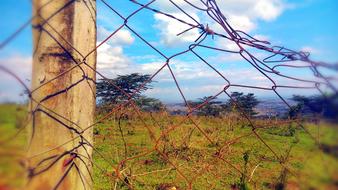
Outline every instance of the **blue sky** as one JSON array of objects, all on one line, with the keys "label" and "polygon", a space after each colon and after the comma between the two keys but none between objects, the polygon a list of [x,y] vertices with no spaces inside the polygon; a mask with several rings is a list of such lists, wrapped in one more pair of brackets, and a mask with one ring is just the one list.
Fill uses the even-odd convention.
[{"label": "blue sky", "polygon": [[[338,0],[299,0],[295,1],[277,0],[223,0],[218,2],[221,9],[233,27],[241,29],[258,38],[267,39],[275,45],[282,45],[291,49],[309,51],[312,59],[333,63],[338,61]],[[136,72],[147,74],[152,74],[164,64],[165,59],[153,50],[128,29],[125,27],[98,50],[98,70],[111,79],[119,74],[125,74]],[[147,10],[143,10],[131,18],[127,24],[168,57],[187,48],[200,35],[198,30],[192,30],[179,38],[175,35],[187,27],[170,19]],[[170,64],[187,99],[194,99],[205,96],[213,95],[224,87],[225,83],[219,76],[191,53],[171,59]],[[246,62],[236,55],[208,50],[204,48],[196,48],[198,53],[215,67],[233,83],[265,87],[271,87],[271,83],[261,75]],[[32,42],[30,25],[28,26],[12,41],[0,50],[0,64],[14,71],[29,84],[31,61]],[[0,25],[0,43],[6,39],[31,17],[31,5],[29,0],[23,0],[19,2],[11,0],[2,0],[0,10],[2,14]],[[166,67],[155,79],[154,88],[148,91],[146,95],[158,98],[167,102],[178,102],[182,100],[170,74]],[[98,41],[99,43],[124,22],[104,5],[101,1],[97,1],[97,9]],[[1,73],[0,92],[0,101],[14,101],[21,100],[18,95],[23,91],[15,80]],[[203,24],[207,24],[215,31],[225,33],[203,13],[194,9],[186,4],[181,0],[176,0],[176,2]],[[158,0],[151,6],[175,16],[192,23],[192,19],[186,17],[167,0]],[[129,1],[121,0],[109,0],[110,5],[118,10],[122,15],[127,16],[139,7]],[[235,45],[216,37],[212,39],[210,35],[204,44],[212,46],[230,49],[236,49]],[[293,76],[310,79],[312,75],[306,70],[294,70],[290,69],[284,71]],[[229,91],[237,91],[252,92],[261,97],[269,97],[276,96],[272,93],[245,89],[233,88]],[[303,94],[310,94],[314,91],[301,91],[279,90],[283,95],[289,96],[296,93]],[[287,80],[274,76],[278,84],[285,85],[302,85],[290,80]],[[265,56],[261,52],[249,50],[258,56]],[[194,3],[198,0],[189,0]],[[142,0],[143,3],[148,1]]]}]

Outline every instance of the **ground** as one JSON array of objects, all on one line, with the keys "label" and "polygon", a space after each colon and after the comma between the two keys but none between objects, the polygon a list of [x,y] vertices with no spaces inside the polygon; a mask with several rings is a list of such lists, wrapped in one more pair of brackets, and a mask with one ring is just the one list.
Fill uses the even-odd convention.
[{"label": "ground", "polygon": [[[128,185],[138,189],[185,189],[189,187],[196,189],[277,189],[284,185],[288,189],[337,189],[338,179],[338,129],[337,125],[326,121],[318,124],[302,121],[303,128],[294,122],[290,123],[284,120],[254,120],[254,124],[262,127],[253,131],[248,122],[239,117],[227,116],[221,118],[193,116],[191,120],[183,116],[171,116],[165,113],[144,113],[139,117],[131,111],[120,119],[118,113],[104,120],[94,128],[94,146],[94,189],[128,189]],[[24,107],[11,104],[0,105],[0,156],[0,189],[18,189],[24,175],[24,163],[22,147],[27,142],[24,133],[9,141],[6,140],[12,136],[23,126],[25,117]],[[115,174],[116,170],[120,171],[120,180],[118,181]],[[97,115],[98,122],[103,117],[103,113]]]}]

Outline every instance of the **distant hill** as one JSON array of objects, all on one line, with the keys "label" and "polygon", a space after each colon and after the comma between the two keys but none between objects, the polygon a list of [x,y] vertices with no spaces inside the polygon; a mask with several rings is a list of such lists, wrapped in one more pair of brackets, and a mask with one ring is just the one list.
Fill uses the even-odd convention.
[{"label": "distant hill", "polygon": [[[255,111],[258,112],[257,116],[260,117],[266,117],[283,116],[289,109],[288,107],[282,100],[274,98],[268,98],[264,99],[259,99],[260,103],[255,107]],[[185,107],[184,103],[167,103],[166,106],[169,112],[173,114],[177,114],[182,115],[186,113],[187,112],[187,108]],[[290,106],[295,105],[295,102],[291,100],[287,99],[286,100],[289,104]],[[224,102],[226,101],[221,101]]]},{"label": "distant hill", "polygon": [[[288,113],[289,108],[282,100],[278,99],[265,99],[263,100],[261,99],[259,104],[256,106],[255,111],[258,112],[258,117],[267,117],[282,116],[286,114],[287,111]],[[287,103],[291,106],[296,104],[294,101],[287,99],[286,98]]]}]

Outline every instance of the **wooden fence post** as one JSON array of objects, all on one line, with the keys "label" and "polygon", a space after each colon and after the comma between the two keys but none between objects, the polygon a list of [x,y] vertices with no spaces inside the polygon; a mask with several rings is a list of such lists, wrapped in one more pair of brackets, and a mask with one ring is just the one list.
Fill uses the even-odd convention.
[{"label": "wooden fence post", "polygon": [[[33,175],[45,168],[54,161],[53,156],[62,154],[79,145],[80,139],[74,131],[66,128],[71,127],[79,131],[93,124],[95,108],[95,71],[88,67],[96,68],[96,51],[91,54],[84,60],[84,56],[96,47],[96,0],[33,0],[33,14],[37,15],[33,20],[33,39],[34,43],[33,62],[32,89],[38,89],[32,93],[32,99],[38,102],[30,101],[33,109],[34,121],[30,132],[33,136],[28,152],[28,167],[34,168],[31,173]],[[47,190],[54,189],[57,185],[57,189],[66,190],[91,189],[92,184],[88,170],[91,171],[92,150],[88,144],[74,151],[83,157],[81,157],[83,161],[77,158],[73,160],[71,155],[64,156],[51,167],[45,171],[31,178],[26,188],[30,190]],[[89,143],[93,143],[93,133],[91,127],[82,134]],[[45,158],[53,158],[45,161],[41,163]],[[80,172],[76,171],[78,166]]]}]

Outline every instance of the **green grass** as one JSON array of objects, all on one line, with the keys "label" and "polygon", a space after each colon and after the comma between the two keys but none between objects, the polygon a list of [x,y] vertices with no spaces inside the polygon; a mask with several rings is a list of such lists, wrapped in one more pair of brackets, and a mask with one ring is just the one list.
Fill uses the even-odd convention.
[{"label": "green grass", "polygon": [[0,188],[1,190],[1,185],[5,185],[9,188],[17,188],[22,186],[22,179],[24,175],[24,168],[21,166],[23,154],[23,148],[27,141],[26,140],[24,135],[19,135],[13,138],[16,133],[20,127],[22,127],[26,115],[24,106],[22,106],[11,104],[2,104],[0,107],[0,170]]},{"label": "green grass", "polygon": [[[294,124],[266,125],[267,121],[254,121],[268,127],[256,129],[257,137],[245,121],[231,121],[227,118],[194,117],[195,121],[203,132],[196,128],[193,122],[187,120],[181,123],[184,117],[180,116],[170,116],[163,114],[154,114],[155,122],[151,119],[150,114],[145,113],[142,117],[144,122],[134,115],[130,115],[128,119],[121,120],[120,125],[124,138],[121,134],[117,119],[113,117],[98,124],[94,129],[94,142],[95,150],[93,155],[94,163],[94,189],[102,190],[109,189],[128,189],[126,183],[131,184],[136,189],[155,189],[161,186],[174,186],[180,189],[186,189],[190,184],[193,189],[230,189],[230,185],[239,184],[243,176],[237,169],[245,173],[244,183],[248,189],[272,189],[278,182],[282,182],[283,172],[287,168],[286,176],[284,183],[288,189],[337,189],[338,178],[337,143],[338,135],[338,127],[334,124],[322,122],[318,125],[307,123],[303,124],[306,130]],[[7,138],[14,134],[18,129],[25,115],[20,106],[12,105],[0,105],[0,123],[1,139]],[[5,183],[14,188],[20,184],[19,178],[22,177],[22,167],[19,166],[18,161],[9,157],[0,157],[0,186]],[[19,153],[25,137],[19,137],[7,146],[1,145],[0,150],[5,153],[12,147],[16,145]],[[147,127],[153,132],[155,139],[159,138],[162,132],[174,126],[174,128],[167,136],[161,138],[155,149],[155,143],[150,137]],[[120,178],[126,182],[118,180],[115,171],[120,163]],[[246,165],[242,155],[247,153],[249,157]],[[314,139],[318,139],[322,146],[321,150],[316,144]],[[215,155],[221,147],[221,160]],[[233,139],[247,134],[252,134],[235,141]],[[234,127],[228,127],[230,122]],[[97,120],[102,116],[98,115]]]},{"label": "green grass", "polygon": [[[287,173],[285,185],[290,189],[297,187],[303,189],[328,189],[336,187],[338,163],[336,155],[320,150],[311,136],[319,137],[320,143],[333,146],[337,144],[337,129],[335,125],[327,123],[321,123],[318,130],[318,126],[313,124],[304,124],[307,131],[296,125],[285,125],[255,130],[262,140],[260,140],[254,135],[240,139],[239,141],[224,149],[223,158],[242,171],[244,166],[243,155],[245,151],[249,153],[248,171],[246,175],[250,176],[253,169],[257,166],[252,178],[246,185],[251,189],[271,189],[280,179],[283,168],[279,161],[272,152],[262,141],[263,140],[280,157],[286,157],[287,153],[291,148],[290,154],[284,165],[291,171]],[[190,129],[194,128],[193,123],[187,121],[169,133],[167,139],[161,141],[158,149],[169,156],[170,164],[165,158],[155,151],[148,155],[133,159],[125,163],[123,174],[128,177],[131,184],[137,189],[155,189],[162,184],[172,184],[183,189],[187,188],[188,182],[192,181],[192,189],[204,189],[209,186],[218,189],[223,189],[239,182],[241,175],[230,165],[213,156],[218,148],[226,142],[237,137],[252,132],[251,128],[246,126],[244,122],[238,122],[232,131],[222,123],[227,123],[226,118],[222,119],[200,117],[196,119],[202,129],[215,142],[211,143],[199,130],[195,129],[191,136],[188,148],[183,146],[186,139],[184,135],[189,133]],[[120,132],[116,121],[110,120],[99,125],[96,129],[99,133],[95,139],[95,145],[99,150],[111,155],[110,158],[114,164],[124,160],[124,147]],[[127,157],[131,157],[141,153],[140,149],[151,149],[154,145],[147,134],[146,127],[136,118],[122,121],[122,127],[127,145]],[[183,118],[179,116],[166,118],[156,114],[156,120],[162,127],[155,128],[151,121],[150,117],[144,116],[145,122],[154,130],[157,135],[167,127],[174,126]],[[101,175],[98,171],[95,175],[95,189],[112,189],[115,183],[110,180],[103,180]],[[94,162],[104,168],[111,167],[95,153]],[[127,189],[121,181],[116,186]],[[181,177],[180,172],[187,178]],[[173,168],[172,163],[178,168]],[[164,152],[164,143],[166,147]]]}]

